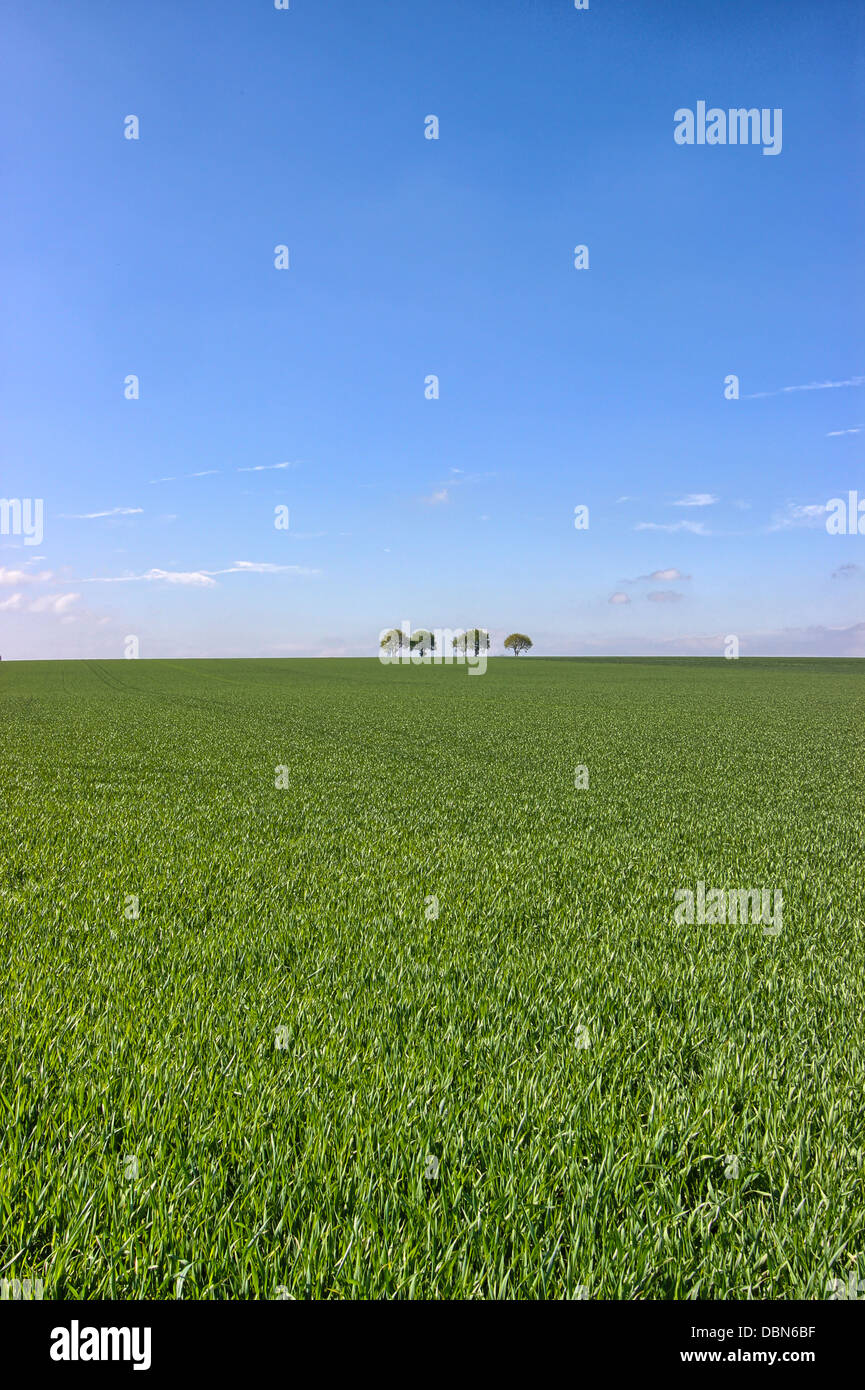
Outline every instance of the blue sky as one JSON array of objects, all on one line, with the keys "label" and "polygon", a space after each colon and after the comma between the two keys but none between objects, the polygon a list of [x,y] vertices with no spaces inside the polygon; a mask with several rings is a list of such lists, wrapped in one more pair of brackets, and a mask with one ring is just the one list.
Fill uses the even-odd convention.
[{"label": "blue sky", "polygon": [[[863,9],[849,0],[597,1],[577,12],[569,0],[294,0],[286,13],[267,0],[151,0],[145,5],[47,0],[6,10],[2,84],[7,209],[0,240],[7,308],[2,339],[3,497],[45,499],[42,544],[0,534],[0,651],[5,658],[122,657],[124,636],[138,635],[141,657],[374,654],[380,629],[407,618],[416,627],[488,626],[496,645],[515,628],[533,636],[536,654],[721,653],[725,634],[738,634],[743,653],[865,655],[865,535],[828,536],[820,507],[855,488],[865,499],[865,345],[862,332]],[[675,144],[674,111],[710,105],[783,110],[783,149]],[[589,530],[574,529],[575,505],[589,505]],[[289,246],[290,270],[274,268],[274,247]],[[589,270],[574,269],[575,245],[589,246]],[[739,375],[740,400],[724,399],[727,375]],[[290,508],[289,531],[274,528],[275,506]],[[123,138],[127,115],[138,115],[140,139]],[[140,378],[140,399],[123,397],[128,374]],[[425,399],[425,378],[438,375],[440,399]],[[429,114],[440,119],[439,140],[424,138]]]}]

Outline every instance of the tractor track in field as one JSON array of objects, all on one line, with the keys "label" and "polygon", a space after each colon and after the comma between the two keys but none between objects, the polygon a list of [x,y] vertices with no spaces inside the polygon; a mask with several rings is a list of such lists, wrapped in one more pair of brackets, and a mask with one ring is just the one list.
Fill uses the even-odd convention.
[{"label": "tractor track in field", "polygon": [[110,690],[123,694],[132,694],[159,703],[187,708],[191,706],[209,710],[232,708],[229,703],[172,694],[167,692],[161,692],[132,684],[108,674],[103,663],[95,661],[85,662],[88,671]]}]

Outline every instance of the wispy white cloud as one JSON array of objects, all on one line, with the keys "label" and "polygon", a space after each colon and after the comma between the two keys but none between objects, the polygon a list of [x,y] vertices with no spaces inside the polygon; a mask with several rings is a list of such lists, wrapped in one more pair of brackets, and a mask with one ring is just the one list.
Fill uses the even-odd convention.
[{"label": "wispy white cloud", "polygon": [[442,488],[433,492],[431,496],[420,499],[427,505],[432,506],[447,504],[450,500],[449,493],[447,488]]},{"label": "wispy white cloud", "polygon": [[629,604],[631,601],[630,597],[624,592],[619,591],[612,594],[607,602],[616,605]]},{"label": "wispy white cloud", "polygon": [[151,485],[194,478],[219,475],[222,470],[208,470],[197,471],[187,474],[163,477],[157,479],[149,480]]},{"label": "wispy white cloud", "polygon": [[285,565],[262,562],[236,561],[232,566],[211,571],[202,570],[186,572],[153,568],[142,574],[87,578],[77,581],[84,583],[113,583],[158,582],[188,587],[216,587],[216,577],[228,574],[243,573],[275,574],[280,573],[307,576],[320,574],[320,570],[296,565]]},{"label": "wispy white cloud", "polygon": [[296,565],[286,565],[263,562],[235,561],[232,567],[211,572],[213,574],[225,574],[242,572],[271,574],[280,573],[288,573],[306,575],[317,574],[321,571]]},{"label": "wispy white cloud", "polygon": [[802,527],[816,527],[824,524],[824,519],[828,509],[826,504],[812,504],[802,505],[788,502],[784,511],[775,514],[768,529],[772,531],[776,531]]},{"label": "wispy white cloud", "polygon": [[168,571],[158,568],[152,568],[144,574],[87,578],[77,581],[84,583],[102,583],[153,582],[158,581],[177,585],[197,587],[215,587],[215,580],[205,571],[188,572]]},{"label": "wispy white cloud", "polygon": [[865,376],[858,376],[844,380],[815,382],[800,385],[788,386],[774,390],[747,394],[743,399],[750,399],[765,398],[777,395],[808,391],[834,389],[849,387],[857,387],[865,384]]},{"label": "wispy white cloud", "polygon": [[648,593],[646,597],[650,601],[658,603],[669,603],[681,601],[683,595],[675,591],[669,590],[664,591],[655,591]]},{"label": "wispy white cloud", "polygon": [[862,432],[864,427],[860,426],[838,430],[834,430],[827,433],[826,437],[837,437],[847,435],[854,435]]},{"label": "wispy white cloud", "polygon": [[239,468],[235,471],[244,473],[249,472],[284,470],[298,466],[298,462],[290,461],[269,465],[258,465]]},{"label": "wispy white cloud", "polygon": [[644,530],[659,531],[670,533],[685,531],[696,535],[705,536],[711,534],[702,522],[679,521],[667,524],[661,523],[643,522],[637,523],[634,529],[640,531]]},{"label": "wispy white cloud", "polygon": [[143,508],[137,507],[132,508],[126,507],[116,507],[111,509],[88,514],[61,514],[62,519],[97,519],[116,516],[123,516],[139,514],[143,512]]},{"label": "wispy white cloud", "polygon": [[712,505],[719,501],[718,497],[710,493],[691,493],[675,501],[672,505],[679,507],[702,507]]}]

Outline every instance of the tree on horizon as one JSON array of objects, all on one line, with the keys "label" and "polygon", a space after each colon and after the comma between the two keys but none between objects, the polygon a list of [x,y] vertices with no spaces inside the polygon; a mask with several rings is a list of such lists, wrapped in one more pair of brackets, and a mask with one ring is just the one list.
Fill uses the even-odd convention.
[{"label": "tree on horizon", "polygon": [[386,632],[380,641],[380,649],[386,649],[392,654],[398,653],[402,649],[404,635],[401,628],[392,628]]},{"label": "tree on horizon", "polygon": [[422,656],[429,652],[434,652],[436,648],[436,642],[434,633],[429,630],[420,629],[411,635],[410,646],[411,650],[418,650]]},{"label": "tree on horizon", "polygon": [[455,651],[461,651],[478,656],[481,651],[488,651],[491,645],[488,631],[476,627],[463,632],[456,633],[453,639],[453,647]]}]

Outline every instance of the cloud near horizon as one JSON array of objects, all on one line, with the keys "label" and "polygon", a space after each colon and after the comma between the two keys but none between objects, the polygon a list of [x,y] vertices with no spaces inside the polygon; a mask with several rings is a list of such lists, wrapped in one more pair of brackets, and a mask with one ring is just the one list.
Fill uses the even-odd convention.
[{"label": "cloud near horizon", "polygon": [[73,603],[80,599],[80,593],[71,593],[56,595],[45,595],[26,601],[22,593],[14,593],[5,600],[0,601],[0,611],[14,611],[32,613],[52,613],[58,615],[62,615],[66,613]]},{"label": "cloud near horizon", "polygon": [[682,582],[691,580],[691,575],[682,574],[678,569],[674,568],[667,568],[669,569],[657,570],[648,575],[644,575],[638,576],[639,580],[645,580],[659,582]]}]

